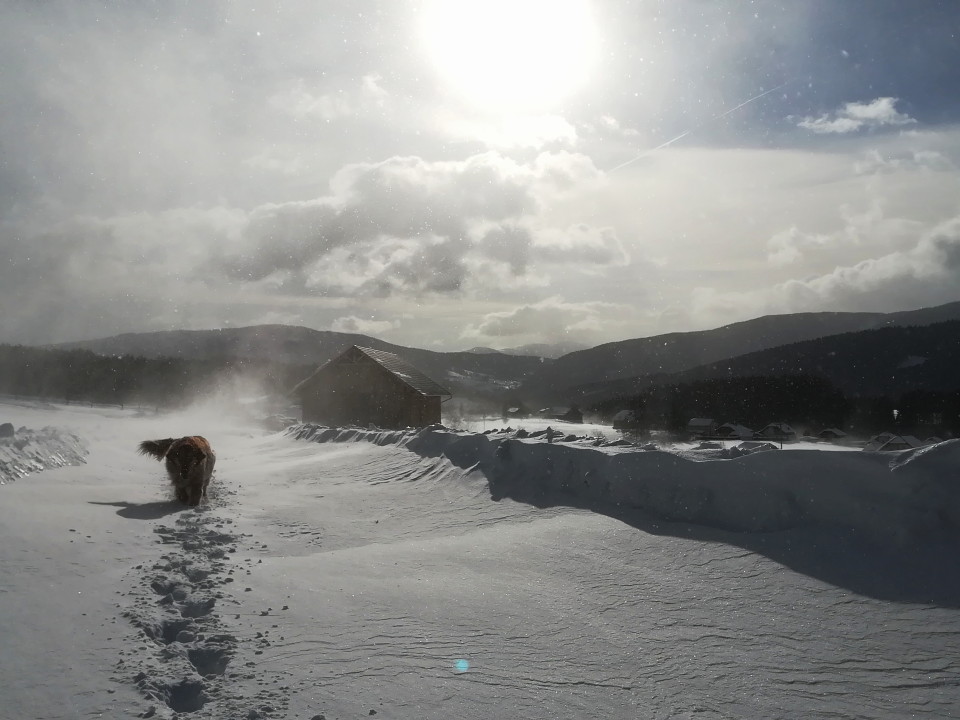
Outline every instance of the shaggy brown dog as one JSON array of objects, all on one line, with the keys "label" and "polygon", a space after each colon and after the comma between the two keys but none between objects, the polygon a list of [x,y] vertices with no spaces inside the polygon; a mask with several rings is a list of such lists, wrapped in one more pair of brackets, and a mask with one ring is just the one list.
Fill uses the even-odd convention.
[{"label": "shaggy brown dog", "polygon": [[165,460],[167,473],[175,489],[177,499],[191,506],[197,506],[206,495],[207,487],[211,479],[216,457],[208,441],[200,436],[188,436],[180,438],[169,438],[157,440],[146,440],[140,443],[138,450],[140,454],[152,456],[159,460]]}]

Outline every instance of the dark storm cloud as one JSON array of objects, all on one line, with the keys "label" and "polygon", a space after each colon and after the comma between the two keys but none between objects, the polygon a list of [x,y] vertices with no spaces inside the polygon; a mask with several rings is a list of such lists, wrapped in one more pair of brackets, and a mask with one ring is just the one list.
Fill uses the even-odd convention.
[{"label": "dark storm cloud", "polygon": [[364,283],[360,289],[360,294],[369,293],[379,297],[389,297],[395,294],[410,294],[419,296],[424,293],[435,293],[448,294],[458,292],[462,287],[469,271],[462,259],[471,245],[462,239],[449,239],[440,242],[421,246],[410,256],[393,261],[376,276]]},{"label": "dark storm cloud", "polygon": [[[344,249],[333,261],[349,266],[349,274],[360,278],[353,285],[355,290],[380,296],[408,292],[454,292],[460,290],[468,271],[462,258],[473,251],[507,263],[517,272],[525,268],[524,247],[529,247],[529,234],[511,226],[510,222],[537,210],[531,187],[536,178],[500,156],[488,154],[460,162],[429,163],[420,158],[396,158],[374,165],[349,166],[333,180],[334,195],[313,201],[262,207],[253,212],[236,248],[220,261],[222,269],[233,278],[257,281],[283,270],[289,272],[285,287],[303,286],[309,276],[315,292],[336,292],[339,284],[335,267],[329,267],[318,280],[314,266],[322,257],[330,261],[333,250]],[[517,247],[504,246],[509,239],[516,239]]]},{"label": "dark storm cloud", "polygon": [[525,272],[530,261],[531,253],[532,238],[529,229],[523,227],[506,225],[500,225],[488,231],[483,237],[480,243],[483,247],[487,256],[494,260],[506,263],[514,275],[520,275]]},{"label": "dark storm cloud", "polygon": [[960,217],[944,224],[934,231],[929,240],[930,249],[933,253],[932,262],[941,264],[949,277],[949,281],[955,283],[955,287],[960,287]]}]

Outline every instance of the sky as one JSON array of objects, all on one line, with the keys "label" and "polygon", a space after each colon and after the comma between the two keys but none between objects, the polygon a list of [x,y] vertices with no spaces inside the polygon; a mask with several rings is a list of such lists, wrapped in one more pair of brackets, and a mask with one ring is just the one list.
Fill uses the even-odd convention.
[{"label": "sky", "polygon": [[768,314],[813,311],[898,311],[960,300],[960,10],[954,2],[832,1],[446,0],[235,2],[9,2],[0,9],[0,342],[40,344],[156,330],[217,328],[279,323],[371,335],[396,344],[440,350],[577,342],[584,345],[712,327]]}]

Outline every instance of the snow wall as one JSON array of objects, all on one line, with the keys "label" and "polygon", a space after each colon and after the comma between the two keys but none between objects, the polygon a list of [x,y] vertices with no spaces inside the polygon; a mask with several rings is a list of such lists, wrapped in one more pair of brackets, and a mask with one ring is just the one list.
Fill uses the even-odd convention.
[{"label": "snow wall", "polygon": [[85,463],[88,452],[85,442],[71,433],[52,427],[47,427],[37,430],[22,427],[13,434],[0,439],[0,485],[46,469]]},{"label": "snow wall", "polygon": [[875,541],[903,543],[926,539],[936,541],[960,538],[960,439],[902,453],[840,452],[801,450],[756,452],[725,459],[697,459],[660,450],[597,446],[588,439],[548,443],[543,439],[519,438],[506,433],[462,433],[436,426],[420,430],[392,431],[330,428],[307,424],[290,427],[286,433],[298,439],[319,442],[367,441],[378,445],[400,445],[422,457],[444,459],[462,469],[480,472],[487,478],[493,500],[506,497],[540,506],[566,505],[614,513],[637,509],[668,521],[692,523],[740,532],[776,531],[818,525],[852,529]]}]

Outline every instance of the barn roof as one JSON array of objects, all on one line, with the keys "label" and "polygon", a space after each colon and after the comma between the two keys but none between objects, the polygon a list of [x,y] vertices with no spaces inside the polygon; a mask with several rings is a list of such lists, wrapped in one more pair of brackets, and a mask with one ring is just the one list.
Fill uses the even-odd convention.
[{"label": "barn roof", "polygon": [[371,358],[411,387],[426,396],[447,396],[451,395],[450,391],[438,384],[412,365],[393,353],[357,346],[352,347]]},{"label": "barn roof", "polygon": [[326,368],[339,362],[349,355],[358,353],[364,355],[378,364],[414,390],[426,396],[451,396],[450,391],[432,380],[419,370],[398,356],[389,352],[358,346],[352,346],[326,363],[306,379],[299,383],[290,393],[297,394],[301,392],[313,382]]}]

